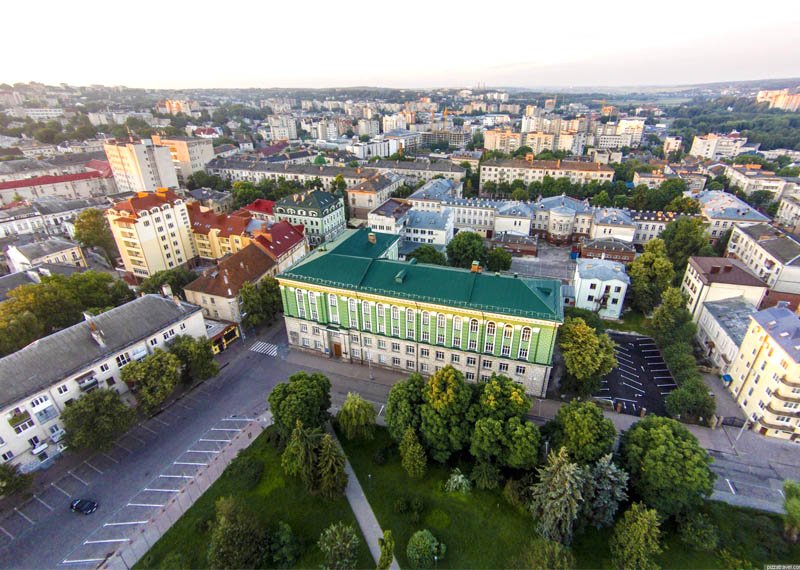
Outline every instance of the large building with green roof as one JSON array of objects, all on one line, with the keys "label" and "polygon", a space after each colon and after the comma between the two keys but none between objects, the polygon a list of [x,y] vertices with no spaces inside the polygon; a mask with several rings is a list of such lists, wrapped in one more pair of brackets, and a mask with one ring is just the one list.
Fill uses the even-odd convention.
[{"label": "large building with green roof", "polygon": [[397,236],[362,229],[348,234],[322,251],[318,250],[278,277],[289,341],[294,348],[316,352],[338,360],[429,375],[449,364],[460,370],[469,381],[485,381],[493,374],[505,375],[524,385],[528,393],[542,397],[547,390],[557,329],[563,321],[563,305],[559,281],[550,279],[528,279],[464,269],[397,261]]}]

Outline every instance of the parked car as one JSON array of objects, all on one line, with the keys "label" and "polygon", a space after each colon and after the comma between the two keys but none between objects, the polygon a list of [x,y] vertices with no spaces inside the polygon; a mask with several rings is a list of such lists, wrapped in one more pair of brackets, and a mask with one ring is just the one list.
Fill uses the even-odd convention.
[{"label": "parked car", "polygon": [[71,503],[70,507],[72,511],[86,515],[94,513],[97,509],[99,505],[96,501],[89,499],[76,499]]}]

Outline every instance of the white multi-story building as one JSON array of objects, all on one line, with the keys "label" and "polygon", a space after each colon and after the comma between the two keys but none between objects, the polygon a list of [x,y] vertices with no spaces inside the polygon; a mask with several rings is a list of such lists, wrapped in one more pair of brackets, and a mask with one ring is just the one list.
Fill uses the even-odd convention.
[{"label": "white multi-story building", "polygon": [[723,135],[712,133],[705,135],[695,136],[689,154],[693,156],[710,160],[718,160],[724,158],[732,158],[739,155],[747,142],[747,138],[739,136],[735,131],[727,135]]},{"label": "white multi-story building", "polygon": [[538,132],[529,132],[524,134],[524,146],[527,146],[531,148],[534,155],[538,155],[542,152],[549,150],[551,151],[555,149],[557,135],[548,133]]},{"label": "white multi-story building", "polygon": [[325,189],[332,189],[337,177],[341,176],[348,186],[355,186],[368,177],[374,175],[377,170],[367,169],[329,166],[300,163],[294,164],[288,162],[280,163],[273,163],[261,161],[251,161],[234,158],[229,159],[217,158],[208,163],[207,172],[220,176],[233,182],[240,181],[247,181],[255,184],[265,179],[277,181],[281,179],[303,183],[312,182],[319,178]]},{"label": "white multi-story building", "polygon": [[384,202],[398,189],[402,186],[404,179],[400,176],[390,172],[383,174],[376,174],[351,187],[346,189],[350,219],[367,220],[369,212]]},{"label": "white multi-story building", "polygon": [[602,318],[618,319],[621,315],[623,303],[630,280],[626,273],[624,264],[614,261],[599,259],[578,259],[574,276],[575,304],[577,308],[586,309],[597,313]]},{"label": "white multi-story building", "polygon": [[779,207],[774,221],[792,233],[800,233],[800,194],[786,195],[781,199]]},{"label": "white multi-story building", "polygon": [[54,333],[0,359],[0,461],[20,466],[21,471],[32,471],[47,464],[64,449],[61,441],[65,433],[60,417],[65,407],[91,390],[102,388],[124,393],[129,389],[121,379],[121,369],[132,361],[141,360],[157,348],[166,349],[168,342],[177,335],[188,335],[198,338],[206,338],[206,328],[200,308],[180,301],[155,295],[146,295],[96,316],[87,315],[85,321]]},{"label": "white multi-story building", "polygon": [[755,192],[769,192],[772,196],[772,200],[779,200],[785,192],[792,192],[797,186],[792,180],[774,175],[772,172],[763,172],[757,164],[755,168],[750,165],[726,165],[724,171],[730,182],[730,186],[738,186],[745,194],[749,195]]},{"label": "white multi-story building", "polygon": [[629,118],[620,118],[616,126],[616,134],[626,136],[630,136],[631,146],[635,148],[640,145],[644,132],[646,118],[641,118],[629,117]]},{"label": "white multi-story building", "polygon": [[35,242],[18,246],[12,245],[5,251],[9,269],[13,272],[23,271],[42,264],[47,263],[70,265],[77,267],[88,267],[80,245],[71,241],[55,237],[39,242]]},{"label": "white multi-story building", "polygon": [[681,285],[681,290],[687,297],[687,308],[692,315],[693,321],[698,322],[704,303],[734,298],[741,298],[754,307],[759,307],[767,291],[766,284],[750,272],[741,261],[731,258],[707,257],[692,256],[689,260]]},{"label": "white multi-story building", "polygon": [[592,239],[597,239],[613,237],[627,243],[633,243],[636,230],[636,225],[631,216],[629,211],[616,208],[607,208],[595,208],[593,212],[591,229],[589,234]]},{"label": "white multi-story building", "polygon": [[671,153],[676,152],[682,150],[683,142],[682,137],[678,136],[666,136],[663,145],[663,151],[665,156],[667,156]]},{"label": "white multi-story building", "polygon": [[733,297],[721,300],[705,302],[702,306],[697,323],[697,340],[704,350],[705,355],[719,370],[721,374],[726,374],[730,366],[736,359],[750,321],[750,316],[757,312],[757,307],[741,297]]},{"label": "white multi-story building", "polygon": [[614,175],[614,169],[608,166],[594,163],[556,160],[529,160],[490,160],[483,163],[480,169],[480,186],[482,190],[487,182],[498,184],[505,182],[511,183],[515,180],[521,180],[527,185],[535,181],[543,181],[545,177],[558,178],[568,178],[571,183],[606,182],[612,182]]},{"label": "white multi-story building", "polygon": [[452,209],[444,208],[438,211],[420,211],[410,210],[407,215],[404,226],[400,234],[402,239],[400,246],[400,255],[402,256],[412,251],[422,245],[431,245],[442,252],[454,235],[454,219]]},{"label": "white multi-story building", "polygon": [[407,130],[407,123],[405,115],[401,114],[395,114],[393,115],[387,115],[382,118],[382,129],[384,133],[388,133],[392,131],[401,130]]},{"label": "white multi-story building", "polygon": [[105,212],[123,262],[124,269],[129,273],[139,278],[146,278],[158,271],[171,269],[185,264],[198,255],[195,246],[186,202],[169,189],[159,189],[155,192],[143,192],[127,200],[117,203]]},{"label": "white multi-story building", "polygon": [[104,149],[112,170],[119,192],[153,192],[158,188],[177,188],[179,184],[176,170],[169,147],[154,146],[150,140],[136,141],[119,141],[111,140],[104,145]]},{"label": "white multi-story building", "polygon": [[20,199],[28,201],[53,198],[64,199],[76,199],[98,197],[117,193],[117,187],[113,178],[97,171],[89,171],[72,174],[50,175],[0,182],[0,206],[13,203]]},{"label": "white multi-story building", "polygon": [[749,205],[731,193],[720,191],[705,190],[697,193],[688,191],[683,194],[698,201],[701,206],[701,215],[707,227],[707,232],[714,242],[729,229],[736,225],[740,226],[765,222],[769,222],[769,218],[754,209]]},{"label": "white multi-story building", "polygon": [[800,294],[800,240],[796,237],[764,223],[748,225],[734,225],[725,256],[739,259],[758,277],[767,283],[770,289],[780,292]]},{"label": "white multi-story building", "polygon": [[212,141],[208,139],[189,137],[162,137],[154,134],[153,139],[154,145],[168,147],[172,162],[177,172],[179,181],[185,181],[194,173],[205,169],[207,164],[215,157]]},{"label": "white multi-story building", "polygon": [[396,235],[400,235],[405,225],[408,214],[412,207],[408,201],[397,198],[390,198],[368,213],[368,227],[375,231],[385,233]]},{"label": "white multi-story building", "polygon": [[357,134],[361,136],[368,136],[372,137],[380,134],[380,125],[377,119],[368,119],[364,118],[358,120],[357,127]]},{"label": "white multi-story building", "polygon": [[493,129],[484,131],[484,149],[491,151],[499,151],[505,153],[511,154],[523,145],[523,134],[518,132],[514,132],[510,129]]}]

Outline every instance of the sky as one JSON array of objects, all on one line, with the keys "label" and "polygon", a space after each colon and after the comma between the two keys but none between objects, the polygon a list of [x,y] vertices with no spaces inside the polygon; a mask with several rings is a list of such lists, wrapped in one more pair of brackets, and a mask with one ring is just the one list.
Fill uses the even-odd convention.
[{"label": "sky", "polygon": [[372,86],[404,88],[471,87],[480,83],[492,87],[556,87],[674,85],[755,79],[800,77],[800,10],[796,0],[773,0],[764,4],[738,0],[637,0],[572,0],[565,2],[508,1],[332,0],[226,0],[103,2],[92,0],[54,1],[6,0],[3,6],[5,55],[0,66],[0,82],[29,82],[120,85],[151,88],[319,87]]}]

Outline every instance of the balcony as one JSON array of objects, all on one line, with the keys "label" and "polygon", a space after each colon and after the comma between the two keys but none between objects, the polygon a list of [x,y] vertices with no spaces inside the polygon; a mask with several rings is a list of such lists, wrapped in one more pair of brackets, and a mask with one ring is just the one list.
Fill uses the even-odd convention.
[{"label": "balcony", "polygon": [[54,405],[49,405],[49,406],[35,413],[36,420],[39,424],[43,424],[54,419],[58,417],[59,414],[57,410]]},{"label": "balcony", "polygon": [[88,392],[97,388],[99,384],[98,380],[93,374],[89,375],[82,378],[77,379],[78,385],[81,392]]},{"label": "balcony", "polygon": [[39,442],[32,450],[32,454],[34,455],[38,455],[42,453],[48,448],[48,444],[45,442]]},{"label": "balcony", "polygon": [[27,421],[31,418],[30,414],[27,410],[21,413],[13,414],[8,414],[7,418],[9,424],[12,428],[18,425]]},{"label": "balcony", "polygon": [[53,443],[57,443],[61,441],[64,437],[66,433],[64,429],[59,429],[59,430],[51,434],[50,439]]}]

